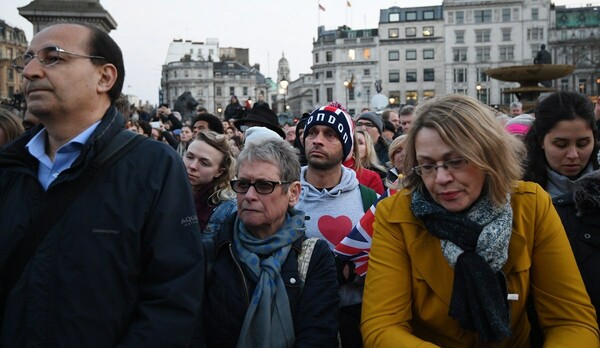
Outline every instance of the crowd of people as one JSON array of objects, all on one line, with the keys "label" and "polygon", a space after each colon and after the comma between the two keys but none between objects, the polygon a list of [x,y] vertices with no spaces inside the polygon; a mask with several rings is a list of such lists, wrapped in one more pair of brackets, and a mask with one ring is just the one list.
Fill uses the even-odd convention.
[{"label": "crowd of people", "polygon": [[13,66],[23,77],[26,121],[0,109],[0,346],[175,347],[476,347],[600,346],[596,309],[600,304],[600,198],[599,140],[600,104],[577,92],[559,91],[540,98],[534,109],[525,111],[516,101],[505,115],[465,95],[447,95],[379,113],[366,108],[354,116],[335,101],[304,114],[295,125],[283,125],[265,101],[242,106],[234,95],[221,119],[200,107],[190,120],[164,104],[147,114],[131,107],[121,92],[125,71],[121,50],[107,34],[86,24],[54,24],[35,35],[25,55],[14,60]]}]

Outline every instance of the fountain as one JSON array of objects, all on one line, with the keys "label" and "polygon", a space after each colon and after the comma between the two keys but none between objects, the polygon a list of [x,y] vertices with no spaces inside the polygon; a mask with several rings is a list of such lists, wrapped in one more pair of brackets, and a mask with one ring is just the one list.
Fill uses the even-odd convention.
[{"label": "fountain", "polygon": [[547,87],[540,86],[539,83],[552,80],[566,76],[572,73],[577,68],[573,65],[557,64],[534,64],[530,65],[511,66],[487,69],[485,73],[492,78],[502,81],[509,82],[516,82],[521,85],[516,88],[511,88],[503,91],[503,93],[512,93],[516,95],[519,100],[523,105],[523,110],[528,110],[534,108],[538,97],[542,93],[555,91],[555,89]]}]

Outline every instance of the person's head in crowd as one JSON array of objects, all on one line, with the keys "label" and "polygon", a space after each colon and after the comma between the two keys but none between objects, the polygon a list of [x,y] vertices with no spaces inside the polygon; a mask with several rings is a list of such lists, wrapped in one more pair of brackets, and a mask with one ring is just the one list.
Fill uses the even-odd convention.
[{"label": "person's head in crowd", "polygon": [[296,138],[296,125],[291,125],[293,126],[289,126],[286,130],[286,141],[287,141],[292,145],[294,145]]},{"label": "person's head in crowd", "polygon": [[509,119],[508,121],[504,126],[507,132],[513,135],[523,141],[526,135],[530,129],[535,119],[531,116],[527,114],[522,114]]},{"label": "person's head in crowd", "polygon": [[297,155],[296,150],[284,140],[273,137],[246,142],[243,151],[238,155],[237,178],[231,186],[237,192],[238,212],[238,217],[252,235],[257,238],[262,239],[268,238],[279,230],[285,222],[287,213],[298,201],[301,189],[300,181],[300,166]]},{"label": "person's head in crowd", "polygon": [[224,134],[229,138],[233,137],[234,135],[235,137],[235,132],[233,128],[229,127],[227,127],[226,129],[225,127],[225,131]]},{"label": "person's head in crowd", "polygon": [[209,112],[208,111],[208,110],[204,107],[201,106],[197,108],[196,113],[198,115],[204,114]]},{"label": "person's head in crowd", "polygon": [[509,107],[510,109],[510,113],[512,117],[517,116],[523,114],[522,103],[518,102],[519,101],[515,101],[511,103]]},{"label": "person's head in crowd", "polygon": [[[67,122],[71,122],[71,128],[76,132],[86,128],[101,118],[110,105],[114,103],[120,96],[125,74],[121,50],[113,40],[100,29],[86,24],[60,23],[48,27],[37,33],[32,40],[29,50],[30,54],[38,54],[33,65],[30,61],[18,61],[16,65],[23,71],[23,86],[29,111],[43,122],[45,127],[51,131],[56,127],[61,127]],[[70,64],[55,64],[51,57],[58,56],[66,60]],[[56,48],[85,57],[87,59],[75,59],[67,53],[62,53]],[[51,89],[47,93],[37,93],[43,89]],[[42,69],[49,64],[53,64],[51,69]],[[70,36],[62,35],[68,31]],[[43,58],[45,63],[40,63]]]},{"label": "person's head in crowd", "polygon": [[230,146],[231,151],[234,157],[238,156],[243,147],[243,139],[239,136],[235,135],[230,138],[228,142]]},{"label": "person's head in crowd", "polygon": [[384,121],[389,121],[394,127],[394,133],[395,133],[401,128],[400,121],[398,113],[394,110],[390,109],[387,109],[382,112],[381,117]]},{"label": "person's head in crowd", "polygon": [[396,129],[394,125],[389,121],[384,121],[384,126],[383,130],[382,135],[388,142],[391,142],[393,139],[396,133]]},{"label": "person's head in crowd", "polygon": [[188,143],[192,140],[194,136],[193,132],[192,127],[187,125],[183,125],[179,133],[180,141],[184,143]]},{"label": "person's head in crowd", "polygon": [[149,122],[148,122],[144,120],[139,120],[138,122],[139,128],[141,128],[141,134],[147,137],[152,137],[152,131],[153,129]]},{"label": "person's head in crowd", "polygon": [[405,154],[404,149],[407,139],[407,134],[402,134],[392,141],[388,150],[389,152],[390,163],[390,167],[395,168],[398,174],[404,176],[403,173],[405,172],[404,168],[404,164]]},{"label": "person's head in crowd", "polygon": [[414,113],[415,113],[415,106],[411,105],[406,105],[400,109],[399,117],[400,123],[401,128],[403,133],[406,134],[410,131]]},{"label": "person's head in crowd", "polygon": [[[506,203],[506,194],[512,190],[514,181],[521,178],[522,169],[518,150],[522,148],[522,143],[515,138],[509,136],[494,118],[490,109],[474,99],[463,95],[450,95],[428,101],[419,107],[406,143],[404,169],[406,173],[405,187],[424,193],[428,191],[436,202],[448,211],[459,212],[469,208],[481,195],[487,196],[496,207]],[[461,193],[454,199],[448,199],[443,195],[439,195],[450,182],[454,182],[456,187],[461,189]],[[443,162],[443,169],[437,166]],[[445,178],[444,182],[437,178]],[[408,168],[418,168],[413,171]]]},{"label": "person's head in crowd", "polygon": [[600,94],[596,99],[594,111],[594,113],[596,121],[600,121]]},{"label": "person's head in crowd", "polygon": [[198,132],[189,145],[183,159],[193,191],[197,192],[205,188],[210,188],[206,193],[209,198],[209,204],[215,205],[222,201],[233,198],[233,192],[231,191],[229,182],[234,176],[235,160],[231,153],[227,137],[225,135],[209,130]]},{"label": "person's head in crowd", "polygon": [[231,128],[231,127],[230,123],[226,120],[222,120],[221,123],[222,121],[223,129],[226,130],[228,129],[226,128]]},{"label": "person's head in crowd", "polygon": [[596,158],[598,151],[598,146],[596,142],[598,129],[595,120],[593,105],[585,96],[577,92],[565,91],[560,91],[545,97],[537,106],[533,125],[525,137],[525,143],[527,147],[527,163],[525,175],[525,179],[536,182],[548,191],[553,197],[558,195],[562,192],[557,184],[561,175],[573,180],[594,169],[598,168]]},{"label": "person's head in crowd", "polygon": [[205,113],[199,115],[194,118],[193,125],[193,131],[195,136],[201,131],[209,130],[214,131],[220,134],[224,134],[224,128],[221,120],[217,117],[211,114]]},{"label": "person's head in crowd", "polygon": [[144,135],[144,131],[141,126],[140,123],[145,121],[136,121],[130,120],[130,121],[126,123],[126,125],[127,129],[134,132],[139,134]]},{"label": "person's head in crowd", "polygon": [[306,121],[304,132],[304,145],[307,162],[310,167],[321,169],[329,169],[337,166],[341,166],[342,162],[351,154],[353,143],[353,125],[352,120],[349,114],[339,107],[331,105],[327,105],[316,109],[310,114]]},{"label": "person's head in crowd", "polygon": [[354,132],[354,156],[356,161],[360,162],[362,167],[372,170],[381,171],[385,172],[385,167],[379,162],[374,146],[372,138],[366,130],[357,128]]},{"label": "person's head in crowd", "polygon": [[361,114],[357,117],[356,124],[355,124],[357,129],[362,129],[368,132],[372,139],[374,143],[377,143],[383,131],[383,121],[381,117],[374,112],[369,111]]},{"label": "person's head in crowd", "polygon": [[121,93],[119,97],[114,103],[115,108],[122,114],[125,122],[127,122],[130,118],[132,113],[131,106],[127,97],[127,96]]},{"label": "person's head in crowd", "polygon": [[0,148],[10,142],[16,139],[25,131],[21,122],[17,116],[8,110],[0,106]]},{"label": "person's head in crowd", "polygon": [[279,125],[279,121],[277,115],[270,109],[264,106],[259,106],[248,111],[247,117],[235,121],[235,127],[243,132],[244,132],[249,128],[255,126],[265,127],[275,132],[280,135],[282,139],[286,139],[286,135]]}]

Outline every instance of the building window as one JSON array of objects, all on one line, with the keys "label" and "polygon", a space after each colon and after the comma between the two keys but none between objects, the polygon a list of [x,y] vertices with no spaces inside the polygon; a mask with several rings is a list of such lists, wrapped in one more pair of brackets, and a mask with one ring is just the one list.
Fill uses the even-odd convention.
[{"label": "building window", "polygon": [[511,41],[511,28],[503,28],[501,29],[502,33],[502,40],[503,42],[507,42]]},{"label": "building window", "polygon": [[177,78],[177,72],[175,69],[173,72],[173,77],[176,78]]},{"label": "building window", "polygon": [[319,53],[317,53],[319,52],[315,53],[315,58],[314,56],[315,60],[315,63],[319,63]]},{"label": "building window", "polygon": [[246,96],[248,95],[248,87],[244,86],[243,89],[243,95]]},{"label": "building window", "polygon": [[326,71],[326,79],[330,79],[333,78],[333,72],[331,70],[327,70],[329,71]]},{"label": "building window", "polygon": [[406,21],[413,21],[417,20],[417,12],[413,11],[409,11],[407,12],[406,13]]},{"label": "building window", "polygon": [[422,35],[425,37],[433,36],[434,34],[434,27],[432,26],[425,26],[422,31]]},{"label": "building window", "polygon": [[184,77],[187,77],[185,78],[189,77],[189,73],[188,70],[184,70]]},{"label": "building window", "polygon": [[222,90],[220,86],[217,86],[216,89],[216,96],[221,97],[222,95]]},{"label": "building window", "polygon": [[7,77],[8,81],[14,81],[14,69],[10,68],[8,70],[7,68],[7,73],[8,73]]},{"label": "building window", "polygon": [[543,40],[544,38],[544,29],[542,28],[529,28],[527,31],[527,39],[530,40]]},{"label": "building window", "polygon": [[499,57],[500,61],[513,60],[514,58],[514,47],[512,46],[500,46],[499,49]]},{"label": "building window", "polygon": [[348,56],[349,60],[354,61],[356,57],[356,54],[354,49],[349,49],[348,52]]},{"label": "building window", "polygon": [[463,62],[467,61],[467,48],[456,48],[454,49],[453,50],[453,61],[456,62]]},{"label": "building window", "polygon": [[532,8],[531,11],[531,19],[534,20],[539,20],[539,9],[537,8]]},{"label": "building window", "polygon": [[566,30],[562,30],[560,34],[561,38],[561,40],[567,40],[567,32]]},{"label": "building window", "polygon": [[423,19],[426,20],[430,20],[434,19],[434,11],[432,10],[427,10],[423,12]]},{"label": "building window", "polygon": [[483,30],[475,30],[476,42],[480,43],[485,42],[490,42],[490,36],[491,30],[487,29]]},{"label": "building window", "polygon": [[388,18],[389,22],[399,22],[400,20],[400,14],[398,13],[390,13]]},{"label": "building window", "polygon": [[477,77],[477,82],[489,82],[489,76],[484,72],[488,69],[486,68],[477,68],[476,71],[478,78]]},{"label": "building window", "polygon": [[395,82],[400,82],[400,74],[398,70],[393,70],[389,71],[389,81],[390,83]]},{"label": "building window", "polygon": [[408,37],[415,37],[416,35],[416,27],[408,27],[406,28],[405,29],[405,36]]},{"label": "building window", "polygon": [[456,11],[455,14],[456,20],[456,24],[463,24],[464,22],[464,12],[462,11]]},{"label": "building window", "polygon": [[502,22],[510,22],[511,20],[511,9],[509,8],[503,8],[502,11]]},{"label": "building window", "polygon": [[411,105],[416,105],[417,101],[418,95],[417,91],[406,91],[406,104]]},{"label": "building window", "polygon": [[479,62],[489,62],[491,58],[490,56],[491,48],[489,47],[477,47],[475,48],[476,54],[476,61]]},{"label": "building window", "polygon": [[399,36],[399,29],[397,28],[392,28],[388,29],[388,37],[391,38],[398,38]]},{"label": "building window", "polygon": [[319,72],[315,72],[315,80],[318,80],[320,76],[320,73]]},{"label": "building window", "polygon": [[229,95],[231,96],[235,95],[235,87],[229,87]]},{"label": "building window", "polygon": [[316,104],[320,103],[320,101],[319,88],[315,88],[315,103],[318,103]]},{"label": "building window", "polygon": [[407,70],[406,75],[406,82],[416,82],[417,80],[417,71],[415,70]]},{"label": "building window", "polygon": [[[353,86],[352,88],[348,88],[348,100],[350,101],[354,101],[355,99],[355,90]],[[353,114],[352,112],[351,115]]]},{"label": "building window", "polygon": [[327,101],[329,102],[333,101],[333,88],[329,87],[326,90],[327,97]]},{"label": "building window", "polygon": [[364,69],[363,71],[363,75],[366,76],[370,76],[370,69]]},{"label": "building window", "polygon": [[453,71],[453,82],[456,83],[466,83],[467,81],[467,68],[455,68]]},{"label": "building window", "polygon": [[455,33],[455,39],[457,44],[463,44],[464,42],[464,35],[465,31],[463,30],[456,30]]},{"label": "building window", "polygon": [[327,51],[326,54],[326,62],[332,62],[333,58],[333,52],[331,51]]},{"label": "building window", "polygon": [[416,60],[417,58],[417,51],[412,49],[410,50],[406,50],[405,55],[405,59],[408,60]]},{"label": "building window", "polygon": [[490,23],[492,18],[492,11],[488,9],[489,10],[476,10],[474,11],[474,15],[475,23]]},{"label": "building window", "polygon": [[424,81],[433,81],[435,80],[435,76],[434,69],[429,68],[423,70],[423,77]]},{"label": "building window", "polygon": [[398,50],[388,51],[388,60],[391,61],[398,61],[399,59],[399,52]]},{"label": "building window", "polygon": [[363,59],[365,60],[369,60],[371,57],[371,49],[367,48],[366,47],[363,51]]},{"label": "building window", "polygon": [[434,49],[423,49],[423,59],[434,59]]}]

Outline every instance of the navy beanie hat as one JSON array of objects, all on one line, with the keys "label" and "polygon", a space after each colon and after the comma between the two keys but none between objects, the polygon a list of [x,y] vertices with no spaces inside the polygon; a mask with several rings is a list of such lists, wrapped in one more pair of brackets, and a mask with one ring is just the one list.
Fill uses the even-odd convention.
[{"label": "navy beanie hat", "polygon": [[345,160],[352,151],[353,139],[353,123],[349,114],[340,108],[331,105],[327,105],[314,110],[309,116],[306,121],[306,124],[304,130],[304,138],[306,138],[308,131],[312,126],[319,125],[324,125],[333,129],[337,134],[342,144],[344,158]]}]

